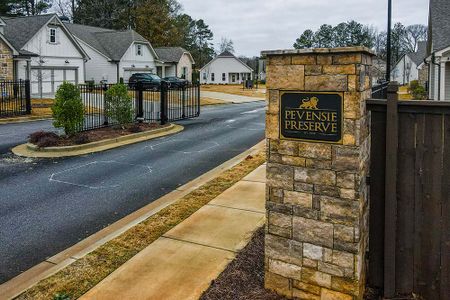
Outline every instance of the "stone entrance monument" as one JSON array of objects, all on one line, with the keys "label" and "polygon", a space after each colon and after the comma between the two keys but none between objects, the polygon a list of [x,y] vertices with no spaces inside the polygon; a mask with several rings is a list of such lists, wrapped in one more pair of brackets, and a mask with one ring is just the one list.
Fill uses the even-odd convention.
[{"label": "stone entrance monument", "polygon": [[365,256],[368,238],[368,194],[366,181],[369,159],[369,122],[364,100],[371,96],[370,70],[373,54],[370,50],[362,47],[349,48],[265,51],[261,54],[267,58],[267,86],[268,108],[266,118],[267,160],[267,217],[265,254],[266,270],[265,287],[290,298],[311,299],[362,299],[365,281]]}]

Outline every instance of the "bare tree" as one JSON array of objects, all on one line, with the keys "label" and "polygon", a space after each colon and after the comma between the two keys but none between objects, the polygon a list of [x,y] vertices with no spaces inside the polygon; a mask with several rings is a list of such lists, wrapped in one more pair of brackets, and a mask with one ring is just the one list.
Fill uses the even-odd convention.
[{"label": "bare tree", "polygon": [[222,53],[226,51],[233,53],[235,52],[234,49],[234,45],[233,40],[222,37],[219,47],[219,52]]},{"label": "bare tree", "polygon": [[426,41],[427,39],[427,34],[428,30],[427,26],[420,24],[414,24],[416,25],[411,25],[406,27],[405,42],[405,48],[406,48],[408,52],[416,52],[418,49],[418,43],[421,41]]},{"label": "bare tree", "polygon": [[77,6],[77,1],[75,0],[53,0],[53,7],[56,11],[58,15],[66,17],[73,21],[73,17],[75,13],[75,10]]}]

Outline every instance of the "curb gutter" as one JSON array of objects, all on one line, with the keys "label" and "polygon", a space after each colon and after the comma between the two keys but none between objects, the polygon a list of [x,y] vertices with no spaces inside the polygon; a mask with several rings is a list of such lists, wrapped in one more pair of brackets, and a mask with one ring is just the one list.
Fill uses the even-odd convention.
[{"label": "curb gutter", "polygon": [[238,164],[242,161],[249,155],[254,155],[263,150],[265,146],[265,139],[255,146],[191,181],[140,209],[121,219],[65,250],[51,257],[26,271],[10,280],[0,285],[0,299],[12,299],[33,286],[40,281],[52,275],[91,252],[102,245],[118,236],[124,232],[150,217],[211,180],[217,177],[222,173]]},{"label": "curb gutter", "polygon": [[12,149],[13,153],[19,156],[38,158],[51,158],[76,156],[113,149],[119,147],[153,139],[164,136],[177,133],[183,131],[184,127],[176,124],[172,124],[169,126],[149,131],[132,134],[115,138],[98,141],[81,145],[58,147],[52,147],[40,148],[35,145],[28,143],[17,146]]}]

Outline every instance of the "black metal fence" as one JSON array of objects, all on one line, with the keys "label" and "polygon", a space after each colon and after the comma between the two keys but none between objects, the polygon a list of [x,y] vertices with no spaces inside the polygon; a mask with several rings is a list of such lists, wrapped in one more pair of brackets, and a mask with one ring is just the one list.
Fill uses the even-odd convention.
[{"label": "black metal fence", "polygon": [[389,81],[385,81],[377,85],[373,86],[372,91],[372,98],[375,99],[387,99],[387,86],[388,88]]},{"label": "black metal fence", "polygon": [[[148,88],[144,85],[138,84],[132,86],[128,86],[128,92],[133,101],[133,109],[135,113],[135,121],[158,122],[165,124],[166,122],[198,117],[200,113],[200,88],[199,84],[191,84],[181,87],[169,87],[167,83],[163,81],[161,88],[155,89],[154,87]],[[106,116],[105,109],[106,105],[105,100],[105,92],[113,85],[109,84],[100,84],[96,85],[90,84],[84,84],[79,86],[85,110],[85,119],[81,131],[116,125],[117,121]]]},{"label": "black metal fence", "polygon": [[18,81],[0,81],[0,117],[9,117],[21,115],[31,114],[30,82],[27,80],[22,80]]}]

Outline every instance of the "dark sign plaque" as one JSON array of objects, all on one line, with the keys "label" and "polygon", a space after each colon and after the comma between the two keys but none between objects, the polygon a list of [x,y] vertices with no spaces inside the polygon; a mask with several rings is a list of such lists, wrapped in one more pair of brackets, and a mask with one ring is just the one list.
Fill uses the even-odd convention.
[{"label": "dark sign plaque", "polygon": [[280,107],[280,131],[282,139],[290,139],[331,143],[342,143],[343,105],[343,93],[333,92],[326,93],[324,92],[285,92],[281,94]]}]

